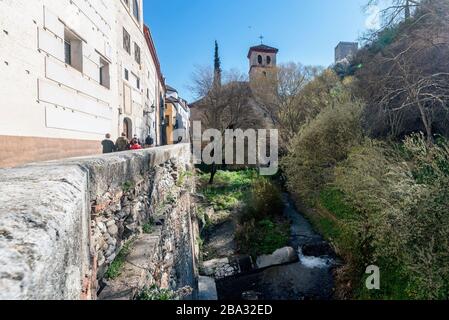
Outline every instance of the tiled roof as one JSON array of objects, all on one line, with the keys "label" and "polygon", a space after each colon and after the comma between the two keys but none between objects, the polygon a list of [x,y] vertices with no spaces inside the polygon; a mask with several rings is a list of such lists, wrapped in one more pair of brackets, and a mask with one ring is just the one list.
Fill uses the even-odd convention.
[{"label": "tiled roof", "polygon": [[262,45],[254,46],[249,49],[248,58],[250,57],[252,51],[262,52],[271,53],[278,53],[279,50],[276,48],[261,44]]}]

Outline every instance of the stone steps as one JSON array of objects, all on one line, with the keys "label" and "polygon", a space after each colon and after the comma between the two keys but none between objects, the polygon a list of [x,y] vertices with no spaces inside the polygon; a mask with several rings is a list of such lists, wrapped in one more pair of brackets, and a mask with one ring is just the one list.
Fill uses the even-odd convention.
[{"label": "stone steps", "polygon": [[135,298],[144,287],[152,279],[149,279],[154,263],[158,258],[158,250],[161,237],[161,227],[157,227],[155,231],[151,234],[143,234],[137,237],[133,242],[131,250],[127,257],[121,273],[118,278],[111,280],[106,280],[106,286],[101,292],[98,298],[100,300],[131,300]]}]

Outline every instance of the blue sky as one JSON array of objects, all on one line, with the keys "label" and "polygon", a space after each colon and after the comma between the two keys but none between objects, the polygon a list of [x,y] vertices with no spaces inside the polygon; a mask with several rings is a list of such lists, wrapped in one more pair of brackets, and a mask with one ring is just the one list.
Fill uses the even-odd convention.
[{"label": "blue sky", "polygon": [[213,61],[214,40],[219,42],[222,67],[226,70],[235,68],[243,72],[248,72],[247,52],[250,46],[260,44],[259,36],[263,35],[265,44],[279,48],[278,62],[300,62],[306,65],[319,65],[328,66],[333,62],[334,48],[339,41],[353,41],[358,39],[366,30],[368,16],[363,9],[368,0],[196,0],[144,0],[144,9],[145,21],[150,27],[156,46],[164,75],[167,79],[167,83],[177,88],[181,95],[188,100],[192,100],[192,95],[188,87],[195,65],[211,65]]}]

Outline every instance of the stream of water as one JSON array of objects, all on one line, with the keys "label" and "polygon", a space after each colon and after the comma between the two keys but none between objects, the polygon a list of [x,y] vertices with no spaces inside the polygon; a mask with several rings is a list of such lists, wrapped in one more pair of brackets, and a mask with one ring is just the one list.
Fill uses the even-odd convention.
[{"label": "stream of water", "polygon": [[219,300],[239,300],[249,297],[260,300],[327,300],[332,299],[334,287],[333,271],[336,261],[335,253],[331,251],[330,247],[319,234],[315,232],[310,224],[296,209],[291,198],[288,194],[284,194],[284,201],[285,205],[284,214],[291,222],[291,237],[289,245],[298,250],[299,262],[262,269],[216,281]]}]

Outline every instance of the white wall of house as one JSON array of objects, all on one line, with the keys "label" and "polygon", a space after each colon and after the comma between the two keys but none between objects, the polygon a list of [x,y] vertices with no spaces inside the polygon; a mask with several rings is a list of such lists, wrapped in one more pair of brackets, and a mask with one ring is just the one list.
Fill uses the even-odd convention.
[{"label": "white wall of house", "polygon": [[[147,136],[155,115],[150,113],[152,104],[157,105],[161,85],[152,56],[149,51],[143,32],[143,1],[107,0],[9,0],[0,2],[0,145],[4,146],[6,139],[21,137],[57,139],[67,140],[88,141],[90,148],[101,141],[106,133],[111,133],[113,140],[122,133],[124,117],[131,119],[133,133],[143,138]],[[123,47],[123,27],[131,35],[131,54],[127,53]],[[140,48],[141,56],[140,64],[135,61],[135,44]],[[135,19],[133,8],[135,1],[139,6],[139,19]],[[125,80],[125,69],[128,69],[129,79]],[[138,89],[137,78],[141,82]]]},{"label": "white wall of house", "polygon": [[[138,136],[141,140],[145,139],[147,135],[154,131],[154,120],[155,114],[151,108],[152,104],[156,106],[157,98],[157,85],[158,79],[155,64],[149,51],[143,31],[143,5],[142,0],[132,1],[127,2],[123,0],[119,0],[114,2],[116,3],[118,17],[116,26],[117,48],[117,64],[119,72],[118,83],[119,99],[118,103],[120,110],[119,123],[117,135],[123,130],[123,124],[125,117],[132,121],[132,134]],[[130,52],[124,49],[123,33],[124,28],[130,36]],[[139,20],[134,15],[134,10],[133,6],[137,2],[139,6]],[[136,58],[136,44],[140,50],[140,64]],[[125,79],[125,69],[128,70],[129,79]],[[126,93],[130,91],[131,94]]]},{"label": "white wall of house", "polygon": [[[112,48],[115,40],[111,35],[114,22],[113,6],[103,0],[61,0],[57,1],[47,0],[36,1],[22,0],[0,1],[0,72],[1,76],[0,95],[0,135],[18,136],[52,137],[56,138],[98,140],[113,128],[115,96],[111,93],[115,91],[113,80],[111,88],[106,88],[99,83],[99,70],[100,60],[113,62]],[[81,65],[77,65],[79,70],[65,63],[64,46],[64,39],[67,32],[76,36],[81,46],[77,48],[74,42],[72,58],[74,62],[79,55]]]}]

